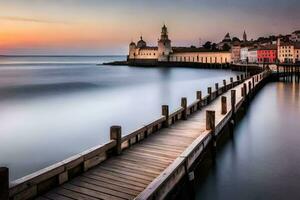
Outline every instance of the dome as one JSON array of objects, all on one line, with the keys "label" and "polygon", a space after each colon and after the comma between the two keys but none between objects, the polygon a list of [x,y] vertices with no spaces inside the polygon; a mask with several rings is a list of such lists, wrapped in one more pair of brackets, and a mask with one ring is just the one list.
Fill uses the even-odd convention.
[{"label": "dome", "polygon": [[135,46],[137,45],[133,42],[131,42],[129,46]]},{"label": "dome", "polygon": [[138,48],[145,47],[146,47],[146,43],[142,38],[142,37],[141,35],[139,42],[138,40],[137,46]]}]

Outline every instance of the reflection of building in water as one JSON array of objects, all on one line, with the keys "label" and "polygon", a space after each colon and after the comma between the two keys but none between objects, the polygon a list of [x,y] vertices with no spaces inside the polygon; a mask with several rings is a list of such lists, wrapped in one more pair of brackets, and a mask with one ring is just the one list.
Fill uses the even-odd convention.
[{"label": "reflection of building in water", "polygon": [[129,46],[129,50],[128,61],[131,63],[137,63],[141,62],[151,64],[149,63],[164,62],[184,62],[207,63],[216,63],[220,64],[225,63],[231,63],[231,52],[227,51],[214,50],[214,51],[202,48],[190,47],[171,47],[171,41],[168,36],[168,31],[165,25],[162,28],[160,39],[158,41],[158,47],[152,47],[148,46],[141,36],[140,40],[137,43],[131,42]]}]

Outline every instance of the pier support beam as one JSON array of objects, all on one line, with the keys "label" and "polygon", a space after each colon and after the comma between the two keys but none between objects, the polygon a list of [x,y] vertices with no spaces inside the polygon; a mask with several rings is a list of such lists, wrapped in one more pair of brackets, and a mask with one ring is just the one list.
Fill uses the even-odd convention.
[{"label": "pier support beam", "polygon": [[9,198],[9,169],[5,167],[0,167],[0,199],[3,200],[8,200]]},{"label": "pier support beam", "polygon": [[111,126],[110,129],[110,138],[111,140],[115,140],[116,141],[116,145],[113,150],[113,154],[116,155],[120,155],[122,151],[121,144],[122,146],[121,136],[122,138],[121,131],[121,126]]},{"label": "pier support beam", "polygon": [[166,117],[166,119],[164,123],[163,122],[163,127],[167,128],[168,126],[169,128],[169,106],[167,105],[162,105],[162,115]]},{"label": "pier support beam", "polygon": [[222,96],[221,99],[221,114],[224,115],[227,113],[227,100],[226,96]]},{"label": "pier support beam", "polygon": [[182,118],[183,120],[187,120],[187,98],[186,97],[182,97],[181,100],[181,107],[184,109],[182,114]]}]

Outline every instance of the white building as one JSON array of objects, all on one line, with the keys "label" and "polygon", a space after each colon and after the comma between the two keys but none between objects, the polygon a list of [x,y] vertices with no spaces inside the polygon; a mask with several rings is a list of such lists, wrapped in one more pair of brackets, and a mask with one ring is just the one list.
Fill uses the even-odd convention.
[{"label": "white building", "polygon": [[257,53],[257,49],[255,48],[251,48],[253,49],[248,49],[248,57],[249,63],[257,63],[258,59]]},{"label": "white building", "polygon": [[246,63],[248,58],[248,52],[249,48],[247,47],[242,47],[240,51],[241,61],[242,63]]},{"label": "white building", "polygon": [[128,62],[133,64],[137,63],[140,64],[152,64],[158,62],[184,62],[207,63],[216,63],[220,64],[225,63],[231,63],[231,53],[227,51],[212,51],[201,48],[174,47],[171,46],[171,41],[168,36],[167,26],[166,28],[165,24],[162,28],[160,39],[158,41],[158,47],[149,47],[142,37],[140,39],[136,44],[133,42],[130,43],[129,48]]}]

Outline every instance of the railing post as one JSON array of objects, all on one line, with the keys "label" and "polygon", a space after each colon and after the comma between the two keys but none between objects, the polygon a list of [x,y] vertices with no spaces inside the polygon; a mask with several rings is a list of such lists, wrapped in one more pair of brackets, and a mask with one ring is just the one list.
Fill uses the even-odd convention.
[{"label": "railing post", "polygon": [[226,96],[222,96],[221,99],[221,114],[224,115],[227,113],[227,100]]},{"label": "railing post", "polygon": [[202,105],[202,91],[197,91],[196,93],[196,97],[198,101],[199,101],[197,107],[199,108],[197,108],[199,111]]},{"label": "railing post", "polygon": [[184,109],[182,114],[182,118],[183,120],[187,120],[187,98],[186,97],[182,97],[181,100],[181,107]]},{"label": "railing post", "polygon": [[215,158],[216,156],[217,143],[217,139],[215,133],[215,111],[209,110],[207,110],[206,113],[206,130],[211,130],[212,138],[212,143],[213,141],[212,148],[212,157]]},{"label": "railing post", "polygon": [[233,77],[230,77],[230,84],[231,84],[230,88],[233,88],[234,87],[233,82]]},{"label": "railing post", "polygon": [[121,131],[121,126],[111,126],[110,129],[110,138],[111,140],[115,140],[116,141],[116,145],[113,150],[113,154],[116,155],[117,155],[121,154],[122,150],[121,145],[122,145],[121,136],[122,138]]},{"label": "railing post", "polygon": [[240,78],[238,74],[237,77],[237,81],[240,81]]},{"label": "railing post", "polygon": [[232,138],[233,138],[234,127],[235,123],[235,118],[236,102],[236,90],[231,90],[231,112],[232,110],[231,118],[229,126],[229,131]]},{"label": "railing post", "polygon": [[248,86],[249,96],[251,92],[252,87],[251,89],[251,87],[252,83],[251,85],[251,81],[248,82]]},{"label": "railing post", "polygon": [[162,105],[162,115],[166,117],[164,118],[166,118],[164,124],[163,122],[163,127],[165,127],[165,128],[169,127],[169,106],[167,105]]},{"label": "railing post", "polygon": [[9,169],[5,167],[0,167],[0,199],[3,200],[8,200],[9,198]]},{"label": "railing post", "polygon": [[226,84],[226,80],[224,78],[223,83],[223,89],[224,87],[223,92],[226,92],[227,88]]},{"label": "railing post", "polygon": [[253,78],[252,76],[252,88],[256,87],[255,86],[254,76]]},{"label": "railing post", "polygon": [[208,87],[207,91],[209,96],[208,100],[208,104],[211,100],[212,98],[212,88],[210,87]]},{"label": "railing post", "polygon": [[244,78],[243,74],[239,75],[241,76],[241,81],[245,80],[244,79]]},{"label": "railing post", "polygon": [[231,104],[232,114],[236,113],[235,112],[236,98],[236,90],[231,90]]},{"label": "railing post", "polygon": [[210,130],[214,131],[215,129],[215,111],[209,110],[207,110],[206,113],[206,130]]},{"label": "railing post", "polygon": [[215,83],[216,96],[220,95],[219,94],[219,84],[217,83]]},{"label": "railing post", "polygon": [[244,90],[244,95],[246,98],[247,94],[247,87],[246,83],[243,84]]},{"label": "railing post", "polygon": [[241,90],[241,97],[242,97],[246,96],[244,94],[244,87],[242,85]]}]

